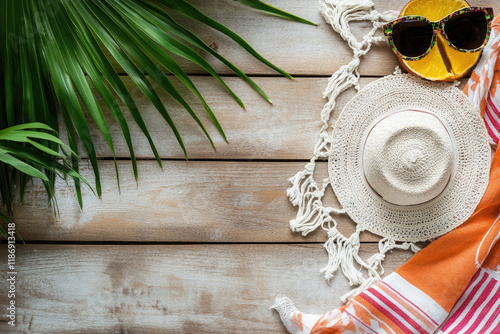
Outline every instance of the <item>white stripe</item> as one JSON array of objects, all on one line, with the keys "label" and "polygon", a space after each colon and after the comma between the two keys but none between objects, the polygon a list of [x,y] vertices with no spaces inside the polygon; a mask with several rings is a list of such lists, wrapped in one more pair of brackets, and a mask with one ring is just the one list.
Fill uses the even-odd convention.
[{"label": "white stripe", "polygon": [[[500,307],[500,299],[498,299],[496,303],[492,306],[490,310],[485,316],[482,322],[481,322],[473,333],[474,334],[484,334],[489,332],[484,331],[488,328],[484,328],[488,320],[492,317],[494,312]],[[494,328],[499,325],[498,324],[500,320],[500,317],[497,317],[497,319],[493,321],[489,328]]]},{"label": "white stripe", "polygon": [[467,323],[462,330],[465,331],[469,329],[476,320],[481,312],[482,311],[483,311],[488,302],[490,302],[493,298],[498,290],[499,286],[497,283],[493,288],[489,295],[488,295],[482,303],[475,311],[471,318]]},{"label": "white stripe", "polygon": [[[383,324],[392,331],[392,333],[396,334],[393,330],[390,325],[380,319],[370,312],[370,310],[353,298],[351,301],[362,307],[371,317],[372,318],[377,320],[378,322]],[[351,312],[355,313],[353,308]],[[369,325],[372,326],[374,325],[370,323]]]},{"label": "white stripe", "polygon": [[[484,116],[485,119],[488,124],[491,128],[495,135],[500,135],[499,131],[498,133],[498,128],[492,123],[492,116],[494,116],[494,113],[490,110],[492,109],[486,109]],[[493,117],[494,121],[495,119],[497,117]],[[500,124],[500,121],[496,121],[499,123],[497,124]]]},{"label": "white stripe", "polygon": [[500,263],[499,263],[496,270],[487,268],[481,268],[481,270],[484,270],[488,275],[492,276],[495,280],[500,281]]},{"label": "white stripe", "polygon": [[[393,303],[406,314],[406,308],[403,306],[384,291],[377,286],[375,285],[372,287],[376,290],[386,298]],[[424,323],[420,320],[410,314],[407,314],[424,329],[431,333],[436,329],[434,328],[430,328]],[[410,304],[410,305],[413,309],[418,311],[418,310],[414,308],[414,306]]]},{"label": "white stripe", "polygon": [[[488,97],[489,101],[488,100],[487,104],[491,104],[493,106],[490,106],[491,115],[493,115],[496,121],[500,124],[500,120],[497,115],[498,114],[494,111],[496,110],[500,112],[499,107],[497,107],[497,103],[499,103],[497,101],[490,96]],[[497,102],[496,104],[494,102]]]},{"label": "white stripe", "polygon": [[488,332],[484,332],[481,334],[498,334],[498,331],[493,332],[493,330],[498,330],[500,326],[500,317],[499,317],[491,324],[492,325],[488,328],[485,329],[489,331]]},{"label": "white stripe", "polygon": [[[393,310],[383,302],[376,296],[372,294],[370,290],[366,290],[364,293],[368,295],[369,295],[369,297],[373,299],[383,308],[387,311],[394,317],[398,319],[404,325],[410,330],[412,331],[412,333],[418,334],[420,333],[403,318],[400,316]],[[404,334],[409,334],[407,333],[406,333]]]},{"label": "white stripe", "polygon": [[445,310],[436,302],[430,297],[422,291],[407,281],[397,273],[392,273],[383,280],[395,290],[422,310],[437,323],[442,323],[449,313]]},{"label": "white stripe", "polygon": [[441,324],[437,333],[441,334],[444,333],[441,329],[443,327],[447,324],[450,319],[461,306],[467,297],[482,278],[485,274],[485,272],[480,270],[479,274],[475,280],[470,282],[468,287],[462,294],[460,298],[455,304],[453,308],[445,320],[441,322]]},{"label": "white stripe", "polygon": [[490,128],[493,133],[493,134],[496,138],[493,139],[499,139],[500,135],[500,134],[495,127],[491,122],[489,118],[489,114],[487,111],[484,115],[484,119],[488,128]]},{"label": "white stripe", "polygon": [[[497,114],[492,108],[491,105],[488,109],[488,106],[486,106],[485,111],[485,117],[487,114],[490,121],[491,122],[490,116],[494,116],[492,117],[498,122],[496,123],[500,124],[500,119]],[[490,96],[488,97],[489,99],[488,104],[492,104],[496,106],[498,103],[493,103],[494,100],[496,100],[496,97],[495,99]],[[499,138],[490,138],[490,140],[495,146],[498,141]],[[498,110],[500,113],[500,111],[497,107],[497,112]],[[497,85],[497,87],[500,86],[500,85]]]},{"label": "white stripe", "polygon": [[468,287],[459,300],[455,305],[451,313],[453,313],[459,308],[460,308],[463,303],[467,297],[476,286],[481,280],[486,273],[480,269],[479,273],[480,272],[479,274],[474,281],[470,282]]},{"label": "white stripe", "polygon": [[413,302],[414,301],[404,299],[404,297],[400,295],[398,295],[398,292],[394,291],[393,291],[392,287],[390,287],[386,285],[386,286],[389,290],[397,295],[401,298],[407,303],[418,313],[429,322],[434,326],[438,326],[429,315],[428,315],[421,309],[416,306]]},{"label": "white stripe", "polygon": [[455,320],[449,328],[448,326],[447,332],[453,332],[453,330],[465,317],[470,311],[471,308],[484,290],[487,285],[491,280],[491,277],[488,276],[488,277],[479,288],[478,292],[476,292],[471,301],[467,304],[465,308],[461,313],[458,318],[455,319]]},{"label": "white stripe", "polygon": [[[476,253],[476,257],[475,262],[476,262],[476,266],[481,266],[478,259],[480,250],[481,250],[482,245],[488,235],[495,225],[496,225],[500,218],[500,213],[497,217],[497,218],[490,228],[484,236],[478,248]],[[489,253],[495,242],[500,236],[500,232],[494,239],[490,245],[487,253],[489,254]]]},{"label": "white stripe", "polygon": [[[500,126],[500,118],[496,115],[495,111],[491,109],[491,107],[486,109],[485,114],[486,115],[490,118],[490,122],[492,120],[496,121]],[[498,128],[497,129],[498,131]]]}]

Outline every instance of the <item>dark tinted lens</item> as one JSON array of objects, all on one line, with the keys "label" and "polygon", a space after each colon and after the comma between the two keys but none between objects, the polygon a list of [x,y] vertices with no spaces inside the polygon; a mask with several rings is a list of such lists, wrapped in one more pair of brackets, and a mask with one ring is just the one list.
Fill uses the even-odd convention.
[{"label": "dark tinted lens", "polygon": [[407,20],[396,24],[393,27],[393,34],[392,34],[394,43],[398,51],[402,54],[409,57],[415,57],[424,54],[428,49],[431,43],[433,35],[433,31],[431,25],[425,21],[417,20]]},{"label": "dark tinted lens", "polygon": [[448,20],[445,24],[444,30],[450,42],[458,48],[470,50],[476,49],[482,46],[487,34],[488,26],[485,13],[481,11],[475,12],[467,12],[456,16]]}]

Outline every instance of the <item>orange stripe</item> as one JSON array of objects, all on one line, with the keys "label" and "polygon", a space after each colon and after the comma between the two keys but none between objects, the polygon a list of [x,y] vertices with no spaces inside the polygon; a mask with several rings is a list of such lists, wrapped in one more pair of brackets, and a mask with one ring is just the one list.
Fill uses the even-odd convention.
[{"label": "orange stripe", "polygon": [[370,314],[367,310],[360,305],[355,302],[351,302],[351,304],[349,310],[352,313],[361,321],[365,324],[371,327],[371,324],[375,322],[387,333],[391,333],[390,328],[390,327],[381,320],[382,319],[378,320],[374,318],[374,315]]},{"label": "orange stripe", "polygon": [[[349,305],[355,305],[355,301],[363,306],[370,311],[369,312],[361,307],[358,308],[363,316],[358,317],[367,324],[370,324],[370,320],[375,321],[373,316],[377,317],[381,321],[377,321],[381,328],[385,330],[388,333],[393,333],[404,334],[399,326],[395,324],[386,316],[377,310],[372,304],[367,301],[360,295],[358,295],[351,301]],[[355,315],[358,316],[358,314]]]},{"label": "orange stripe", "polygon": [[[310,334],[340,334],[348,332],[356,333],[356,327],[354,322],[352,318],[347,315],[344,311],[347,305],[345,305],[337,309],[326,313],[319,319],[311,330]],[[347,316],[350,321],[346,324],[343,322],[342,317]]]},{"label": "orange stripe", "polygon": [[[411,284],[422,291],[435,301],[449,313],[477,270],[475,263],[476,252],[481,241],[496,219],[500,211],[500,154],[498,150],[494,157],[490,174],[490,182],[483,197],[474,214],[462,225],[428,245],[411,259],[395,271]],[[500,232],[500,224],[496,225],[485,239],[484,244],[491,244],[496,235]]]},{"label": "orange stripe", "polygon": [[[338,316],[338,321],[342,320],[340,318],[342,311],[335,310],[326,313],[322,315],[322,316],[316,323],[311,330],[311,334],[333,334],[335,333],[334,329],[331,328],[331,323],[335,316]],[[337,312],[336,314],[334,313]]]},{"label": "orange stripe", "polygon": [[412,305],[389,288],[383,284],[379,284],[376,286],[387,294],[403,307],[404,307],[406,311],[410,312],[413,316],[423,323],[428,329],[434,331],[438,327],[431,322]]}]

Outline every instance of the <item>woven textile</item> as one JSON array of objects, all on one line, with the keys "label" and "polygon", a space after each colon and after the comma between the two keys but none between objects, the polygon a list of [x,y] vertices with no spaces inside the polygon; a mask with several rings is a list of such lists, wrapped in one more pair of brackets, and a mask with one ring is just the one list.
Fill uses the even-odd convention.
[{"label": "woven textile", "polygon": [[362,145],[360,154],[363,162],[361,167],[367,182],[376,194],[374,195],[388,203],[401,206],[409,206],[422,204],[433,200],[441,194],[447,187],[453,175],[455,163],[456,146],[451,132],[438,116],[431,112],[414,108],[410,109],[398,110],[380,116],[380,120],[374,120],[375,124],[367,129],[368,133]]},{"label": "woven textile", "polygon": [[[461,224],[473,213],[487,186],[491,154],[483,122],[474,106],[462,92],[452,85],[428,82],[408,74],[390,75],[373,82],[361,90],[345,107],[335,125],[329,162],[329,173],[333,189],[343,208],[357,224],[359,230],[366,230],[396,241],[425,241],[440,236]],[[380,183],[388,179],[399,188],[412,187],[412,194],[421,196],[431,193],[429,186],[440,185],[439,180],[448,169],[435,164],[449,164],[443,145],[453,145],[455,149],[455,164],[451,178],[443,180],[444,184],[433,199],[419,205],[394,205],[374,192],[380,193]],[[428,113],[424,119],[422,115],[408,119],[398,118],[378,131],[386,134],[397,131],[386,143],[370,143],[365,141],[366,133],[373,137],[377,128],[370,126],[383,117],[394,117],[394,112],[407,108],[417,109]],[[411,172],[404,160],[407,154],[423,155],[418,171],[423,170],[427,177],[435,177],[438,181],[428,180],[422,175],[413,176],[422,183],[411,182]],[[388,167],[384,170],[372,165],[367,170],[360,165],[360,158],[366,160],[366,150],[376,150],[368,155],[375,155]],[[425,124],[431,121],[447,124],[434,130]],[[389,189],[400,201],[404,195],[394,189]],[[372,173],[375,183],[368,184],[363,178],[370,178]],[[446,138],[436,138],[448,136],[447,131],[451,137],[446,143]],[[440,135],[437,130],[446,133]],[[410,185],[401,185],[404,181]]]},{"label": "woven textile", "polygon": [[279,311],[282,320],[291,334],[386,333],[406,334],[439,333],[468,333],[487,334],[500,333],[500,286],[499,282],[500,274],[500,203],[500,155],[497,151],[493,160],[488,188],[474,214],[462,225],[438,239],[422,250],[394,272],[370,288],[353,298],[344,306],[321,315],[306,314],[299,311],[287,297],[277,297],[274,307]]},{"label": "woven textile", "polygon": [[[323,95],[328,101],[321,112],[322,125],[312,158],[305,168],[290,179],[292,185],[287,192],[291,203],[298,208],[296,217],[290,221],[290,229],[305,236],[317,229],[325,229],[328,238],[324,245],[328,255],[328,262],[322,270],[326,279],[330,280],[337,271],[341,271],[352,286],[357,286],[341,298],[344,302],[370,287],[381,279],[385,254],[394,249],[420,251],[415,242],[436,238],[463,223],[473,212],[487,186],[490,155],[486,130],[477,110],[467,97],[452,84],[430,83],[407,74],[399,73],[377,80],[361,90],[357,70],[362,56],[368,53],[374,42],[382,41],[380,26],[398,16],[395,12],[380,13],[373,9],[373,3],[369,0],[321,0],[321,11],[328,24],[346,40],[353,53],[353,58],[350,63],[341,67],[330,79]],[[362,170],[364,155],[365,139],[373,123],[394,112],[411,109],[427,112],[436,116],[450,136],[453,149],[453,169],[435,173],[449,179],[434,181],[431,191],[426,192],[419,188],[406,199],[419,205],[394,205],[395,195],[388,201],[381,198],[374,189],[380,190],[377,178]],[[361,231],[369,231],[382,236],[378,252],[366,259],[360,257],[360,235]],[[335,107],[337,96],[352,86],[360,92],[348,103],[331,131],[330,116]],[[347,237],[338,230],[336,217],[346,213],[357,223],[356,231]],[[374,27],[360,40],[356,39],[349,27],[350,21],[370,21]],[[329,158],[329,177],[319,185],[314,178],[316,161],[322,158]],[[323,202],[325,191],[331,186],[342,207],[332,207]],[[419,143],[419,149],[413,151],[403,146],[404,154],[424,157],[432,152]],[[415,156],[419,161],[421,169],[439,166]],[[403,183],[394,182],[394,177],[389,193]],[[427,138],[412,137],[412,145]],[[433,199],[425,201],[418,197],[430,194]],[[397,169],[399,160],[394,160],[392,169]],[[374,184],[367,184],[366,177],[370,178]]]},{"label": "woven textile", "polygon": [[[336,222],[330,215],[347,211],[343,209],[325,208],[321,199],[330,178],[320,187],[312,179],[316,159],[328,156],[336,148],[327,134],[328,120],[336,98],[340,92],[351,86],[357,87],[359,56],[365,54],[375,40],[373,31],[360,42],[355,41],[347,26],[349,19],[372,20],[375,29],[388,15],[379,14],[372,8],[373,2],[366,0],[324,0],[322,10],[327,22],[347,40],[354,53],[354,60],[334,74],[325,93],[329,100],[322,112],[322,119],[324,123],[314,157],[304,170],[291,179],[293,186],[289,192],[292,202],[300,208],[296,219],[290,223],[293,230],[301,231],[304,235],[321,226],[328,231],[329,240],[324,244],[329,256],[329,262],[324,271],[328,279],[340,267],[351,284],[360,284],[359,288],[343,297],[349,301],[344,306],[321,315],[300,312],[286,296],[278,296],[274,305],[288,331],[293,334],[379,333],[409,334],[438,333],[456,334],[461,333],[493,334],[500,333],[500,229],[500,153],[495,153],[491,166],[488,185],[479,203],[471,216],[462,224],[431,243],[391,274],[380,281],[377,271],[387,250],[395,248],[418,250],[412,242],[397,243],[390,238],[384,238],[379,244],[380,253],[373,256],[366,262],[359,258],[359,234],[355,233],[347,239],[336,230]],[[495,143],[491,122],[486,105],[495,98],[497,86],[493,75],[498,53],[493,56],[485,49],[485,56],[464,91],[481,110],[491,138],[491,143]],[[352,268],[355,261],[368,271],[368,280]],[[490,46],[490,50],[498,50],[498,44]],[[309,195],[300,196],[302,190]],[[343,145],[339,139],[335,145]],[[353,129],[347,125],[346,132]],[[426,99],[421,93],[418,98]],[[493,22],[500,22],[498,16]]]}]

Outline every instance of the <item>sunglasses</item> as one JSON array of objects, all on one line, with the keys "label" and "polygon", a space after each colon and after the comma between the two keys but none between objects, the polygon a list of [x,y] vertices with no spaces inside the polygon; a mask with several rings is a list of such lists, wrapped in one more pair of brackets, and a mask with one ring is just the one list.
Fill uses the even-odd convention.
[{"label": "sunglasses", "polygon": [[393,51],[403,59],[413,61],[421,59],[429,53],[436,42],[437,34],[438,31],[442,34],[449,46],[458,51],[471,53],[481,50],[488,42],[491,31],[491,22],[493,18],[493,9],[486,7],[466,7],[451,13],[438,21],[430,21],[426,18],[421,16],[407,16],[399,18],[383,26],[384,32],[388,39]]}]

